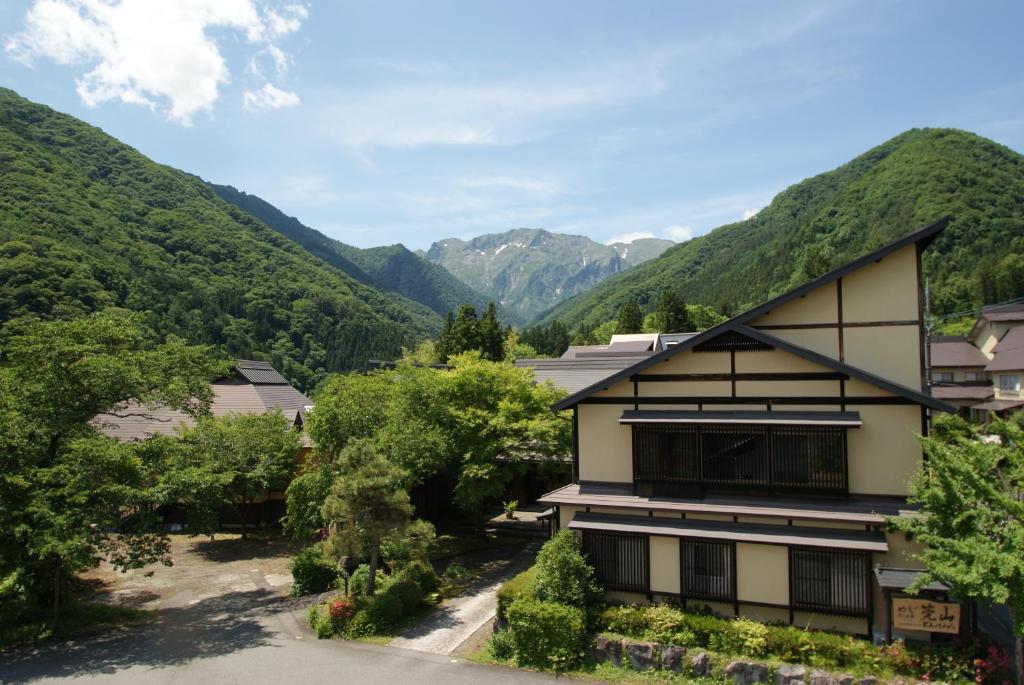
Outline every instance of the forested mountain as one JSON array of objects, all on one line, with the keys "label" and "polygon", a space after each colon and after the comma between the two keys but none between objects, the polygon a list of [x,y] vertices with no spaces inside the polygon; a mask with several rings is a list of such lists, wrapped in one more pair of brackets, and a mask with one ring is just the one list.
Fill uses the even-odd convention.
[{"label": "forested mountain", "polygon": [[380,292],[313,255],[244,212],[220,199],[204,182],[189,174],[155,163],[96,128],[0,88],[0,325],[0,335],[20,319],[69,317],[111,306],[146,312],[148,321],[159,333],[222,346],[227,355],[267,358],[301,387],[309,387],[320,371],[359,368],[371,357],[394,357],[401,347],[438,333],[442,319],[427,307]]},{"label": "forested mountain", "polygon": [[[484,312],[489,300],[450,274],[442,267],[409,250],[400,244],[362,249],[331,238],[303,224],[296,218],[287,216],[277,208],[259,197],[236,189],[231,186],[210,184],[211,188],[223,199],[252,215],[274,230],[302,246],[311,253],[363,283],[379,290],[396,294],[422,304],[443,317],[450,311],[455,313],[463,303],[473,304],[480,313]],[[499,313],[504,321],[512,320],[499,306]]]},{"label": "forested mountain", "polygon": [[442,266],[466,284],[492,298],[522,320],[529,320],[557,303],[592,287],[606,278],[656,255],[674,243],[665,240],[641,239],[628,244],[604,245],[585,237],[551,232],[541,229],[520,228],[498,234],[482,235],[467,241],[451,238],[435,242],[424,255],[431,261]]},{"label": "forested mountain", "polygon": [[538,318],[542,322],[560,320],[572,329],[581,323],[596,324],[614,318],[621,303],[636,298],[646,312],[653,308],[658,294],[668,286],[679,290],[687,302],[706,304],[730,315],[796,286],[897,237],[949,214],[953,218],[948,228],[923,255],[924,273],[930,280],[932,311],[945,314],[1024,295],[1024,155],[972,133],[947,129],[916,129],[907,131],[834,170],[800,182],[777,195],[770,205],[749,220],[727,225],[667,250],[661,256],[625,273],[611,277],[594,288],[551,309]]}]

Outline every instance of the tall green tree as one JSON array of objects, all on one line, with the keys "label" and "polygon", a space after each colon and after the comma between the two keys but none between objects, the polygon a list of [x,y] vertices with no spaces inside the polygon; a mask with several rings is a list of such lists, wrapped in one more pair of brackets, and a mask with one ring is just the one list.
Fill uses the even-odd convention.
[{"label": "tall green tree", "polygon": [[642,332],[644,317],[639,305],[635,299],[629,299],[620,306],[618,319],[615,330],[615,334],[632,334]]},{"label": "tall green tree", "polygon": [[922,439],[926,459],[920,471],[912,480],[910,501],[920,506],[918,515],[890,518],[891,525],[911,536],[925,547],[919,558],[929,570],[916,582],[917,589],[934,579],[946,583],[957,596],[1009,607],[1016,639],[1016,657],[1018,678],[1024,677],[1022,642],[1024,631],[1024,502],[1024,433],[1016,423],[998,421],[982,429],[984,433],[998,436],[999,440],[983,439],[979,432],[957,417],[937,417],[932,435]]},{"label": "tall green tree", "polygon": [[498,319],[497,310],[494,302],[490,302],[479,321],[478,328],[479,349],[483,358],[493,361],[502,361],[504,357],[504,343],[506,335],[506,331]]},{"label": "tall green tree", "polygon": [[222,507],[232,508],[241,525],[241,537],[247,538],[250,511],[254,502],[272,490],[284,490],[296,467],[296,459],[302,447],[300,434],[279,410],[258,414],[232,414],[221,417],[201,418],[194,427],[181,431],[181,438],[184,448],[177,451],[178,458],[173,460],[165,482],[173,500],[183,504],[194,513],[193,532],[213,532],[219,523],[216,513]]},{"label": "tall green tree", "polygon": [[442,355],[440,360],[447,361],[448,357],[468,351],[481,349],[480,323],[477,317],[475,308],[469,304],[463,304],[449,327],[446,325],[446,336],[444,330],[438,344],[438,348]]},{"label": "tall green tree", "polygon": [[207,348],[190,346],[173,339],[162,343],[143,323],[142,316],[119,310],[106,310],[77,320],[31,323],[9,332],[0,373],[0,544],[0,587],[9,581],[22,588],[20,600],[51,606],[55,624],[68,593],[67,579],[106,558],[122,570],[160,561],[169,563],[167,540],[156,526],[155,507],[161,502],[154,487],[161,469],[144,445],[122,444],[99,434],[97,416],[145,413],[153,406],[168,405],[198,416],[207,411],[211,395],[209,380],[228,371],[228,364],[216,360]]},{"label": "tall green tree", "polygon": [[690,321],[686,304],[678,292],[670,289],[665,289],[660,294],[655,314],[655,320],[660,332],[669,333],[687,332],[693,328]]},{"label": "tall green tree", "polygon": [[337,556],[348,555],[369,556],[369,574],[366,591],[369,596],[374,595],[382,541],[405,530],[410,524],[412,509],[407,492],[401,487],[408,475],[378,452],[372,441],[359,439],[348,444],[338,455],[340,475],[333,483],[330,494],[323,506],[323,514],[332,529],[327,545]]}]

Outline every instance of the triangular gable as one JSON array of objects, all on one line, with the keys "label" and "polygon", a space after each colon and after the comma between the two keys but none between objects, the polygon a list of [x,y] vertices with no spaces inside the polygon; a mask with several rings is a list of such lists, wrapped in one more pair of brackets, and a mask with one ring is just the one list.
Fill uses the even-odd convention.
[{"label": "triangular gable", "polygon": [[932,409],[955,413],[955,408],[928,395],[903,385],[750,327],[745,324],[783,304],[805,295],[889,254],[909,245],[916,244],[921,251],[947,226],[950,217],[945,218],[848,263],[806,284],[768,301],[680,343],[670,347],[569,396],[552,406],[554,410],[568,409],[583,399],[685,350],[703,345],[713,345],[712,341],[745,338],[785,350],[826,367],[848,375]]}]

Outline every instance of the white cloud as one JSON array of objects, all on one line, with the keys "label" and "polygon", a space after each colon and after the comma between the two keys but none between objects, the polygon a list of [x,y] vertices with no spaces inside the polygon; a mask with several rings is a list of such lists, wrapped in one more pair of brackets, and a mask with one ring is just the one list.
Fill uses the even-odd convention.
[{"label": "white cloud", "polygon": [[664,229],[663,233],[666,238],[679,242],[684,242],[693,238],[694,234],[694,230],[692,226],[675,224]]},{"label": "white cloud", "polygon": [[220,86],[229,81],[229,70],[211,30],[230,29],[243,33],[249,43],[263,43],[299,29],[308,12],[303,5],[290,5],[276,9],[258,8],[252,0],[189,0],[166,2],[143,0],[35,0],[26,13],[24,29],[6,42],[6,53],[29,66],[38,57],[85,70],[76,80],[76,92],[88,107],[112,100],[164,109],[169,118],[188,126],[197,113],[211,110],[219,95]]},{"label": "white cloud", "polygon": [[654,234],[650,232],[628,232],[615,235],[610,238],[604,243],[610,245],[614,243],[631,243],[636,240],[654,238]]},{"label": "white cloud", "polygon": [[300,98],[294,93],[279,89],[267,82],[263,87],[255,91],[246,91],[243,95],[243,105],[246,110],[256,110],[277,109],[296,106],[300,104]]}]

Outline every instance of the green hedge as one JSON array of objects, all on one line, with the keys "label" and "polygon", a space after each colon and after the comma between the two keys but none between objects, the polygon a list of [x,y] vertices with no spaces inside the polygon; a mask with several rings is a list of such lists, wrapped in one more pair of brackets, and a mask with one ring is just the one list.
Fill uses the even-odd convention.
[{"label": "green hedge", "polygon": [[428,562],[417,560],[409,563],[402,567],[397,576],[400,580],[412,580],[419,586],[424,595],[428,595],[437,591],[439,587],[439,580],[433,568]]},{"label": "green hedge", "polygon": [[584,610],[550,602],[543,602],[521,597],[512,602],[505,610],[512,635],[517,660],[519,664],[545,669],[560,670],[572,669],[578,666],[583,654],[586,637],[586,616]]},{"label": "green hedge", "polygon": [[387,587],[383,594],[391,595],[395,597],[400,601],[403,613],[407,614],[411,613],[417,609],[423,601],[423,592],[417,583],[408,579],[404,579],[393,583]]},{"label": "green hedge", "polygon": [[319,544],[315,544],[302,549],[293,559],[291,563],[291,571],[293,576],[292,595],[298,596],[323,592],[331,588],[340,574],[338,566],[324,554]]},{"label": "green hedge", "polygon": [[537,567],[533,566],[502,584],[497,593],[497,615],[500,621],[508,621],[507,611],[512,602],[519,598],[536,599],[535,586]]}]

